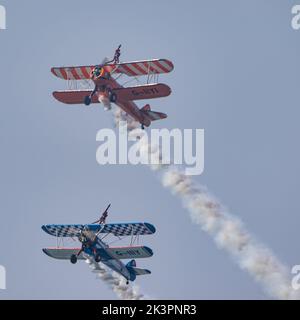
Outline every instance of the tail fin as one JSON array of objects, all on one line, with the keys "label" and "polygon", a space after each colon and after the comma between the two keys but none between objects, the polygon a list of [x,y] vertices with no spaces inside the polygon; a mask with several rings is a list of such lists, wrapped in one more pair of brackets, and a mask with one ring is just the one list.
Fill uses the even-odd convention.
[{"label": "tail fin", "polygon": [[136,262],[134,259],[130,261],[126,264],[126,268],[127,267],[131,268],[136,267]]},{"label": "tail fin", "polygon": [[151,111],[150,105],[148,104],[146,105],[140,109],[144,116],[148,118],[151,121],[153,121],[167,118],[167,115],[163,113],[159,112]]},{"label": "tail fin", "polygon": [[148,104],[146,104],[142,109],[141,107],[141,111],[150,111],[151,109],[150,105]]}]

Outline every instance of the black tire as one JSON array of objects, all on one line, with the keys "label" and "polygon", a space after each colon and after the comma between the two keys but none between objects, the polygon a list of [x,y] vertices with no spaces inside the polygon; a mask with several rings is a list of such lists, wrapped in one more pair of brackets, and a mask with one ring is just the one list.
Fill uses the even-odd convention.
[{"label": "black tire", "polygon": [[126,282],[126,285],[130,284],[129,283],[128,279]]},{"label": "black tire", "polygon": [[90,96],[86,96],[84,99],[84,104],[87,106],[89,106],[91,102],[91,100]]},{"label": "black tire", "polygon": [[115,103],[117,101],[117,97],[116,93],[113,93],[113,91],[110,95],[110,102]]},{"label": "black tire", "polygon": [[95,259],[95,260],[98,264],[101,260],[101,258],[99,254],[96,254]]},{"label": "black tire", "polygon": [[72,254],[70,258],[70,262],[73,264],[76,264],[77,262],[77,256],[74,254]]}]

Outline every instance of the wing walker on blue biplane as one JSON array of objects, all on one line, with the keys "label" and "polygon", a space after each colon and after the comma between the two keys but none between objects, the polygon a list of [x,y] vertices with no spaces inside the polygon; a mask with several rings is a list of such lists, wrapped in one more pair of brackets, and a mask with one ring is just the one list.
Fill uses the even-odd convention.
[{"label": "wing walker on blue biplane", "polygon": [[[43,252],[49,256],[56,259],[69,260],[74,265],[78,260],[92,259],[97,263],[102,263],[114,271],[122,275],[128,281],[134,281],[137,275],[144,275],[152,273],[146,269],[137,268],[135,259],[151,257],[153,253],[151,249],[145,246],[138,245],[139,240],[139,236],[154,234],[156,230],[152,224],[144,222],[122,223],[116,223],[106,224],[106,220],[108,213],[109,205],[98,220],[90,224],[57,224],[43,225],[42,228],[45,232],[57,238],[57,246],[54,248],[44,248]],[[130,246],[112,247],[103,240],[109,235],[119,238],[116,240],[121,240],[125,237],[130,237]],[[58,244],[63,243],[63,238],[76,238],[82,245],[75,248],[62,247]],[[131,259],[126,265],[121,260]]]}]

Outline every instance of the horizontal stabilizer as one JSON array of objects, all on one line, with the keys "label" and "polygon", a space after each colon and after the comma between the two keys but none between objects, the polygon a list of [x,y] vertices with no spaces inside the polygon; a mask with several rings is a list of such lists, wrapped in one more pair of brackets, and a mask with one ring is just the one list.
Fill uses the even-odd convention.
[{"label": "horizontal stabilizer", "polygon": [[141,109],[141,110],[145,117],[146,117],[151,121],[153,121],[167,118],[167,115],[165,113],[157,112],[149,110],[145,110]]},{"label": "horizontal stabilizer", "polygon": [[146,269],[138,268],[134,267],[132,268],[136,275],[142,275],[151,274],[151,271]]}]

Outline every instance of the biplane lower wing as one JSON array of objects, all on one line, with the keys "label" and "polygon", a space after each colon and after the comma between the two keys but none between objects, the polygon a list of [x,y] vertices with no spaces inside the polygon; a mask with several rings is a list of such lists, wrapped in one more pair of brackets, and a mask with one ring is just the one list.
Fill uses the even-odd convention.
[{"label": "biplane lower wing", "polygon": [[[116,64],[109,64],[104,66],[104,68],[107,72],[116,73],[120,73],[125,74],[128,76],[139,76],[151,74],[158,74],[167,73],[172,71],[174,67],[172,62],[166,59],[154,59],[150,60],[146,60],[127,62]],[[55,67],[51,68],[51,71],[55,76],[65,80],[79,80],[90,79],[91,72],[96,65],[90,65],[88,66],[81,66],[59,67]]]},{"label": "biplane lower wing", "polygon": [[[44,248],[43,251],[45,254],[51,257],[56,259],[69,260],[73,254],[77,255],[78,251],[79,253],[80,248]],[[84,260],[85,259],[82,253],[76,258],[82,260]]]},{"label": "biplane lower wing", "polygon": [[131,87],[114,89],[113,91],[116,95],[116,99],[119,101],[132,101],[137,100],[148,99],[164,97],[171,95],[171,91],[170,87],[165,84],[159,83],[157,84],[150,84]]},{"label": "biplane lower wing", "polygon": [[[145,246],[130,246],[128,247],[112,247],[100,250],[99,254],[103,260],[118,259],[130,259],[145,258],[153,256],[153,251],[149,248]],[[71,256],[75,254],[76,256],[80,249],[81,248],[44,248],[43,251],[45,254],[55,259],[70,260]],[[84,260],[85,258],[82,252],[78,257],[78,259]]]},{"label": "biplane lower wing", "polygon": [[[91,96],[89,95],[93,92],[90,90],[69,90],[65,91],[57,91],[53,92],[53,95],[55,99],[63,103],[68,104],[83,104],[86,96]],[[99,103],[98,99],[96,95],[95,94],[92,98],[91,103]]]},{"label": "biplane lower wing", "polygon": [[153,251],[149,248],[145,246],[131,246],[127,247],[112,247],[105,249],[109,255],[116,259],[128,259],[145,258],[150,257],[153,255]]},{"label": "biplane lower wing", "polygon": [[145,223],[116,223],[101,225],[94,224],[82,225],[78,224],[70,225],[43,225],[42,228],[45,232],[53,236],[58,237],[78,237],[82,229],[86,228],[91,231],[97,233],[110,233],[116,236],[146,235],[155,233],[156,229],[152,224],[144,222]]}]

